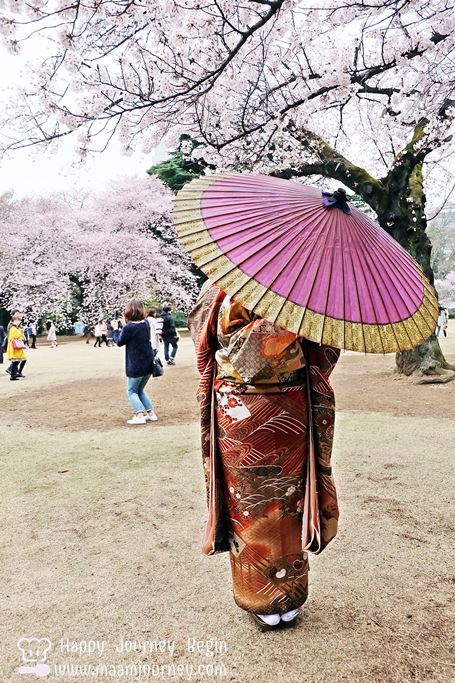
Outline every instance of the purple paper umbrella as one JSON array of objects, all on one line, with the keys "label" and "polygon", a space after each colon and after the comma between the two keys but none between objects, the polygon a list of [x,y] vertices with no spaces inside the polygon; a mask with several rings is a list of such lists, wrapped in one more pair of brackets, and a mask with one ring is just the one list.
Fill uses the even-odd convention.
[{"label": "purple paper umbrella", "polygon": [[331,195],[314,187],[268,176],[239,174],[206,176],[191,182],[178,193],[172,217],[180,239],[198,267],[214,282],[248,309],[277,325],[315,342],[363,352],[387,353],[413,348],[429,337],[435,329],[438,313],[437,301],[434,290],[413,258],[383,229],[357,208],[348,204],[345,191],[341,189]]}]

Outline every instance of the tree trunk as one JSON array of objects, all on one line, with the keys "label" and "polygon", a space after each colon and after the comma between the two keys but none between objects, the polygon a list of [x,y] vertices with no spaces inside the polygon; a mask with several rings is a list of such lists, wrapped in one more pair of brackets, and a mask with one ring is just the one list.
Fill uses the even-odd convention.
[{"label": "tree trunk", "polygon": [[[430,283],[434,284],[434,276],[431,264],[431,243],[426,232],[427,222],[425,211],[426,198],[423,187],[422,162],[417,162],[414,155],[408,152],[398,158],[396,165],[391,170],[384,182],[386,190],[377,209],[378,223],[405,248],[421,266]],[[396,354],[396,373],[408,376],[415,375],[428,378],[424,382],[444,382],[455,378],[454,367],[447,363],[442,352],[437,337],[434,335],[415,349]]]},{"label": "tree trunk", "polygon": [[426,197],[423,188],[422,162],[416,163],[415,158],[401,158],[383,181],[386,189],[376,210],[379,224],[406,249],[421,266],[427,278],[433,285],[434,277],[431,262],[431,243],[426,233],[427,225],[425,210]]},{"label": "tree trunk", "polygon": [[439,345],[438,339],[434,335],[415,349],[396,354],[396,371],[400,374],[407,376],[417,376],[421,378],[416,382],[420,384],[429,383],[445,383],[455,379],[455,367],[448,364],[443,355]]}]

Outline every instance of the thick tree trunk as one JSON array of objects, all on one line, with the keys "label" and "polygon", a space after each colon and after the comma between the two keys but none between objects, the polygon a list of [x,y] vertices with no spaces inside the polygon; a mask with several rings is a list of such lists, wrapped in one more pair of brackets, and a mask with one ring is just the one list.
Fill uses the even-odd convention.
[{"label": "thick tree trunk", "polygon": [[400,374],[407,376],[416,376],[419,378],[418,383],[444,383],[455,379],[454,367],[447,363],[440,348],[437,338],[434,335],[425,342],[414,349],[396,354],[396,371]]},{"label": "thick tree trunk", "polygon": [[431,265],[431,243],[426,233],[427,223],[425,208],[426,199],[423,188],[422,163],[417,163],[412,157],[408,159],[403,158],[392,169],[384,182],[386,189],[376,210],[379,224],[405,248],[421,266],[425,274],[432,284],[434,280],[433,271]]},{"label": "thick tree trunk", "polygon": [[[423,187],[422,162],[416,163],[414,155],[406,152],[398,161],[384,181],[386,190],[377,209],[378,221],[382,227],[398,241],[414,258],[421,266],[430,283],[434,283],[434,276],[431,264],[431,243],[426,232],[427,222],[425,211],[425,195]],[[438,340],[434,335],[415,349],[396,354],[396,372],[408,376],[415,375],[427,378],[420,381],[428,382],[445,382],[455,378],[454,367],[448,364],[440,348]]]}]

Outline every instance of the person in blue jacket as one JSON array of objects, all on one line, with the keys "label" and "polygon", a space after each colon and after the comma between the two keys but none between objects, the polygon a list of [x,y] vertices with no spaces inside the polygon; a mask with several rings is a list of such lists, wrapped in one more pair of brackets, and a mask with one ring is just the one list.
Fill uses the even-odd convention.
[{"label": "person in blue jacket", "polygon": [[153,372],[154,350],[151,344],[150,326],[146,319],[146,314],[143,304],[139,301],[133,298],[126,307],[124,313],[126,324],[121,330],[115,330],[114,339],[117,345],[126,347],[125,362],[126,375],[128,380],[127,391],[129,399],[134,411],[133,417],[127,421],[128,424],[135,425],[144,424],[149,421],[156,421],[158,418],[155,412],[153,404],[149,397],[145,392],[145,388]]}]

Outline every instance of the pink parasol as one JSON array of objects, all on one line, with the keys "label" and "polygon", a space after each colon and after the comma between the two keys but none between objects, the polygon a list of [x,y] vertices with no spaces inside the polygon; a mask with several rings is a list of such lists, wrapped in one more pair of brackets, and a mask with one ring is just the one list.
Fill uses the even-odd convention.
[{"label": "pink parasol", "polygon": [[418,346],[434,332],[438,314],[437,302],[434,290],[415,261],[392,237],[360,210],[346,203],[342,192],[322,197],[320,189],[295,182],[259,175],[212,175],[192,181],[178,193],[172,217],[181,241],[198,267],[213,281],[248,309],[278,325],[315,342],[358,351],[380,353],[400,351]]}]

